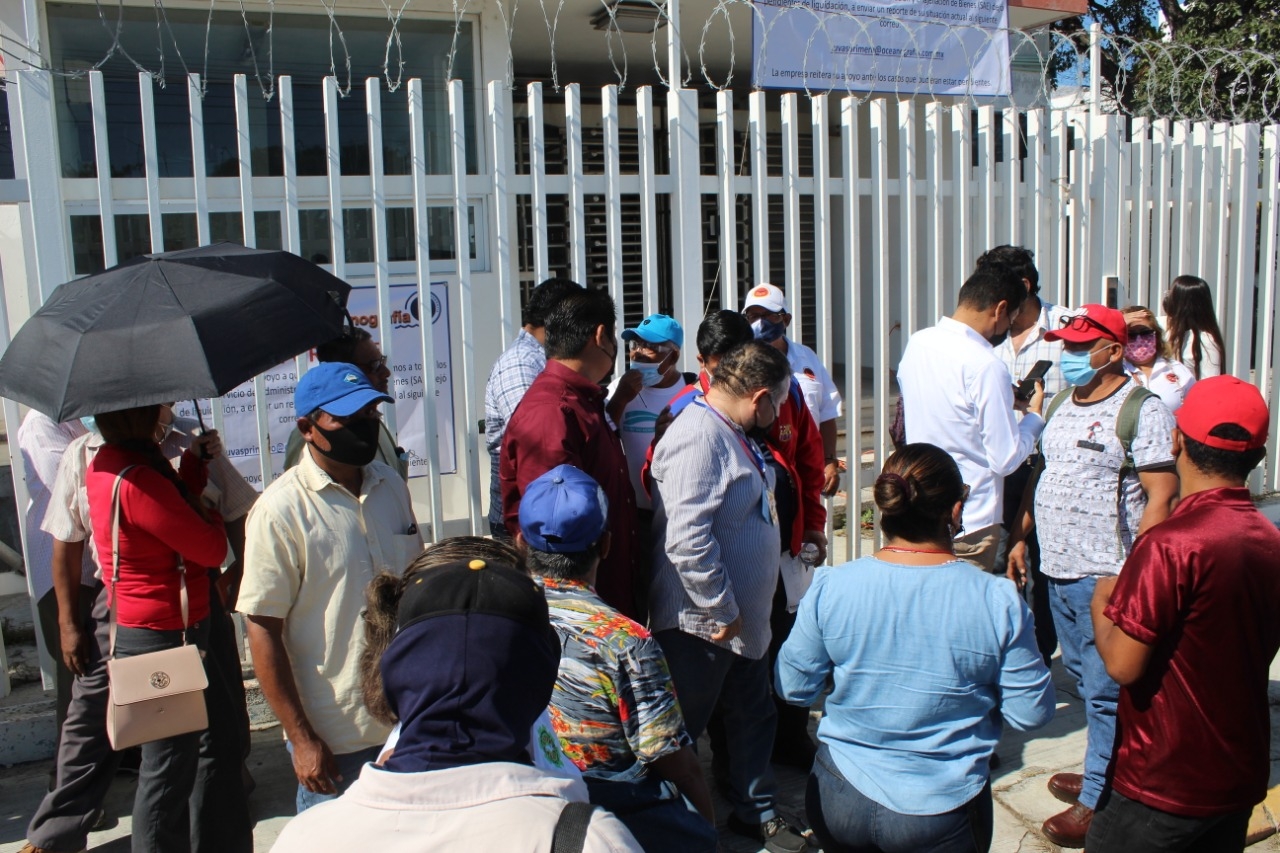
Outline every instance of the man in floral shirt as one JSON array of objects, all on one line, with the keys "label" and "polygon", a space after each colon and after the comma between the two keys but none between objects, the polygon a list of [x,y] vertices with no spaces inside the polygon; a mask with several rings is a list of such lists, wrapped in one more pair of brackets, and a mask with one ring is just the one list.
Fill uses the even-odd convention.
[{"label": "man in floral shirt", "polygon": [[552,721],[567,756],[581,769],[593,803],[612,811],[624,822],[647,851],[714,853],[717,842],[712,802],[682,717],[663,652],[646,629],[600,599],[593,587],[599,562],[609,551],[608,503],[602,489],[589,475],[571,465],[560,465],[531,482],[520,503],[518,541],[527,551],[527,565],[544,587],[553,626],[562,644],[560,667],[550,706]]}]

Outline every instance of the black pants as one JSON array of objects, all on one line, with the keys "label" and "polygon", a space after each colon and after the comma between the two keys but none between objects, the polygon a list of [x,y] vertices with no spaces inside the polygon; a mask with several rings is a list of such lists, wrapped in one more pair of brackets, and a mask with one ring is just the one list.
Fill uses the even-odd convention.
[{"label": "black pants", "polygon": [[[1028,565],[1030,570],[1030,605],[1033,613],[1037,646],[1047,666],[1058,644],[1056,631],[1049,603],[1047,580],[1040,570],[1040,549],[1037,535],[1034,528],[1026,540]],[[1004,479],[1004,511],[1003,522],[1006,530],[1013,531],[1016,517],[1033,470],[1033,464],[1025,463]],[[1007,563],[1007,551],[1004,558]]]},{"label": "black pants", "polygon": [[1090,853],[1225,853],[1238,853],[1244,849],[1251,810],[1204,818],[1185,817],[1157,810],[1112,791],[1104,793],[1085,842]]}]

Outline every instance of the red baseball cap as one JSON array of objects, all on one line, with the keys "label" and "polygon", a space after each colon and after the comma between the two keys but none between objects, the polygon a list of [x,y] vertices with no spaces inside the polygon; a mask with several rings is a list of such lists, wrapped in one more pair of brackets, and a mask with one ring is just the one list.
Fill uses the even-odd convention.
[{"label": "red baseball cap", "polygon": [[1105,338],[1110,339],[1122,345],[1126,345],[1128,341],[1127,324],[1121,311],[1099,304],[1086,304],[1080,313],[1063,319],[1063,324],[1061,328],[1049,331],[1045,336],[1046,341],[1062,341],[1070,343],[1083,343]]},{"label": "red baseball cap", "polygon": [[[1177,411],[1175,417],[1178,428],[1185,436],[1210,447],[1237,452],[1261,448],[1266,444],[1270,420],[1269,410],[1262,396],[1256,387],[1234,376],[1220,375],[1196,381],[1187,393],[1183,404]],[[1212,429],[1223,424],[1235,424],[1249,432],[1249,440],[1233,440],[1210,435]]]}]

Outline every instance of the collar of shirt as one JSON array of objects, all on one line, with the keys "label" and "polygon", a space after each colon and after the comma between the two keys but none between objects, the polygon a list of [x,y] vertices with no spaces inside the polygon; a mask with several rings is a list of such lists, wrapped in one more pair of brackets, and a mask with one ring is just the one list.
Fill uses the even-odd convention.
[{"label": "collar of shirt", "polygon": [[985,346],[989,350],[993,349],[989,340],[988,340],[967,324],[961,322],[949,317],[942,317],[938,322],[937,327],[950,333],[967,337],[973,341]]},{"label": "collar of shirt", "polygon": [[[347,491],[314,461],[308,447],[304,447],[297,467],[299,482],[309,490],[318,492],[329,485]],[[362,468],[362,477],[361,494],[355,497],[359,499],[370,493],[384,478],[376,465],[371,463]]]},{"label": "collar of shirt", "polygon": [[606,392],[605,388],[566,366],[555,359],[549,359],[543,372],[591,401],[596,402],[603,406]]}]

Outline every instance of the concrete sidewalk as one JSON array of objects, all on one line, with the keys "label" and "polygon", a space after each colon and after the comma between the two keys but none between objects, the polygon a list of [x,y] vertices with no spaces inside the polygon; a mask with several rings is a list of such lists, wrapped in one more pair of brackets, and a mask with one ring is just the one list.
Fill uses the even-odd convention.
[{"label": "concrete sidewalk", "polygon": [[[1079,771],[1085,746],[1082,705],[1057,662],[1054,669],[1059,709],[1051,725],[1030,734],[1007,732],[998,750],[1002,763],[994,775],[995,809],[995,833],[992,853],[1040,853],[1059,850],[1040,835],[1039,827],[1045,819],[1065,807],[1047,792],[1045,785],[1052,773],[1068,770]],[[257,851],[268,851],[294,811],[295,779],[277,727],[255,733],[249,765],[258,785],[252,797]],[[0,771],[0,853],[15,853],[23,845],[26,825],[44,793],[51,762],[36,762]],[[90,849],[115,853],[128,851],[134,778],[120,776],[105,806],[112,825],[90,836]],[[806,775],[780,767],[781,812],[796,820],[803,815]],[[753,853],[759,846],[728,831],[721,823],[721,848],[732,853]],[[1273,664],[1273,729],[1280,721],[1280,673]],[[1250,848],[1253,852],[1280,853],[1280,837],[1273,836]],[[1280,744],[1272,743],[1272,786],[1280,782]],[[717,798],[717,813],[728,816],[727,803]],[[1280,793],[1272,792],[1275,807],[1280,805]]]}]

